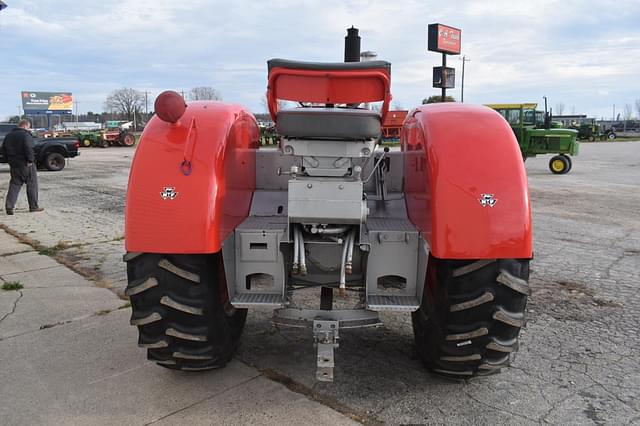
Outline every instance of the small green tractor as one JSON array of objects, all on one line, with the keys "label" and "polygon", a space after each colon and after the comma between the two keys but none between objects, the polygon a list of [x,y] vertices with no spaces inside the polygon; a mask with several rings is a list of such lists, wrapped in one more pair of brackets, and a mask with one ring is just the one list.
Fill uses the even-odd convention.
[{"label": "small green tractor", "polygon": [[571,156],[577,155],[579,146],[577,139],[578,131],[571,129],[557,128],[552,125],[550,114],[540,111],[536,111],[537,103],[523,103],[521,104],[488,104],[487,106],[495,110],[502,115],[509,124],[514,132],[519,144],[523,159],[545,154],[556,154],[549,160],[549,170],[555,174],[566,174],[571,170],[572,166]]}]

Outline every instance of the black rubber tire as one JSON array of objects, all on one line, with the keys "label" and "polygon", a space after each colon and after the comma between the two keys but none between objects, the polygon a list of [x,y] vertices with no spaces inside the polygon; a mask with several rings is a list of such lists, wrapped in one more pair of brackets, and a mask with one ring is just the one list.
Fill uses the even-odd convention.
[{"label": "black rubber tire", "polygon": [[617,136],[616,135],[614,132],[611,132],[607,134],[607,138],[610,140],[615,140]]},{"label": "black rubber tire", "polygon": [[103,140],[99,142],[99,146],[102,148],[108,148],[110,145],[109,141],[105,140]]},{"label": "black rubber tire", "polygon": [[[570,163],[566,156],[562,155],[556,155],[551,158],[549,162],[549,170],[554,174],[567,174],[570,168]],[[557,168],[554,167],[554,164],[559,164],[561,163],[563,167]]]},{"label": "black rubber tire", "polygon": [[455,379],[467,379],[475,376],[492,374],[509,365],[510,355],[518,349],[517,337],[524,322],[524,316],[528,292],[529,260],[508,259],[471,261],[465,260],[443,260],[430,256],[423,298],[420,309],[412,314],[412,318],[417,352],[427,368],[436,374]]},{"label": "black rubber tire", "polygon": [[82,144],[84,147],[91,147],[93,144],[92,140],[88,138],[84,138],[86,139],[83,139]]},{"label": "black rubber tire", "polygon": [[246,319],[247,309],[233,309],[228,300],[221,254],[168,255],[164,254],[128,254],[124,256],[127,263],[128,284],[125,294],[129,296],[132,308],[131,324],[137,326],[139,331],[139,346],[148,348],[148,358],[166,368],[181,370],[206,370],[224,367],[231,358],[237,346]]},{"label": "black rubber tire", "polygon": [[45,155],[43,164],[46,169],[50,171],[60,171],[64,169],[66,162],[65,157],[61,154],[57,152],[51,152],[46,154]]},{"label": "black rubber tire", "polygon": [[568,168],[566,172],[564,173],[568,173],[572,168],[572,161],[571,157],[565,154],[562,154],[562,157],[564,157],[568,163]]}]

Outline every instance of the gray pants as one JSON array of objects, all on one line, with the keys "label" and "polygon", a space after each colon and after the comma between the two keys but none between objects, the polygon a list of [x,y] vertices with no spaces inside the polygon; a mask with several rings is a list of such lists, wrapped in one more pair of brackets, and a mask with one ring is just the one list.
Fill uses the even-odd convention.
[{"label": "gray pants", "polygon": [[36,164],[30,166],[14,167],[10,167],[10,173],[11,177],[5,205],[7,209],[14,209],[21,189],[23,184],[26,184],[27,188],[27,197],[30,211],[38,208],[38,190],[37,173]]}]

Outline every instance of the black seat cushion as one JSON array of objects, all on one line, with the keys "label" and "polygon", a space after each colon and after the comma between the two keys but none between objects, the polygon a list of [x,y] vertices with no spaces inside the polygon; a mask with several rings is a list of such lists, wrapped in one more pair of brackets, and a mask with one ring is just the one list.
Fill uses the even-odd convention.
[{"label": "black seat cushion", "polygon": [[381,133],[381,118],[377,112],[367,109],[341,108],[322,108],[302,107],[304,108],[282,109],[277,114],[277,130],[280,135],[288,137],[305,138],[351,139],[361,139],[378,138]]},{"label": "black seat cushion", "polygon": [[276,67],[289,69],[312,70],[344,71],[349,70],[361,70],[378,69],[383,68],[390,72],[391,63],[384,61],[352,62],[323,63],[319,62],[312,62],[296,61],[276,58],[268,61],[268,70],[270,71]]}]

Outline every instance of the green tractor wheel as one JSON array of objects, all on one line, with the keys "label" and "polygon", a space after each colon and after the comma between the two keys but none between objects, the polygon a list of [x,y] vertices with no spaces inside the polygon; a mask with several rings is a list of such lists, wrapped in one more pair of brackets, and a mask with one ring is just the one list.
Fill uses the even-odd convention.
[{"label": "green tractor wheel", "polygon": [[571,168],[571,161],[568,156],[561,155],[557,155],[552,157],[549,163],[549,168],[552,173],[557,174],[566,174]]}]

